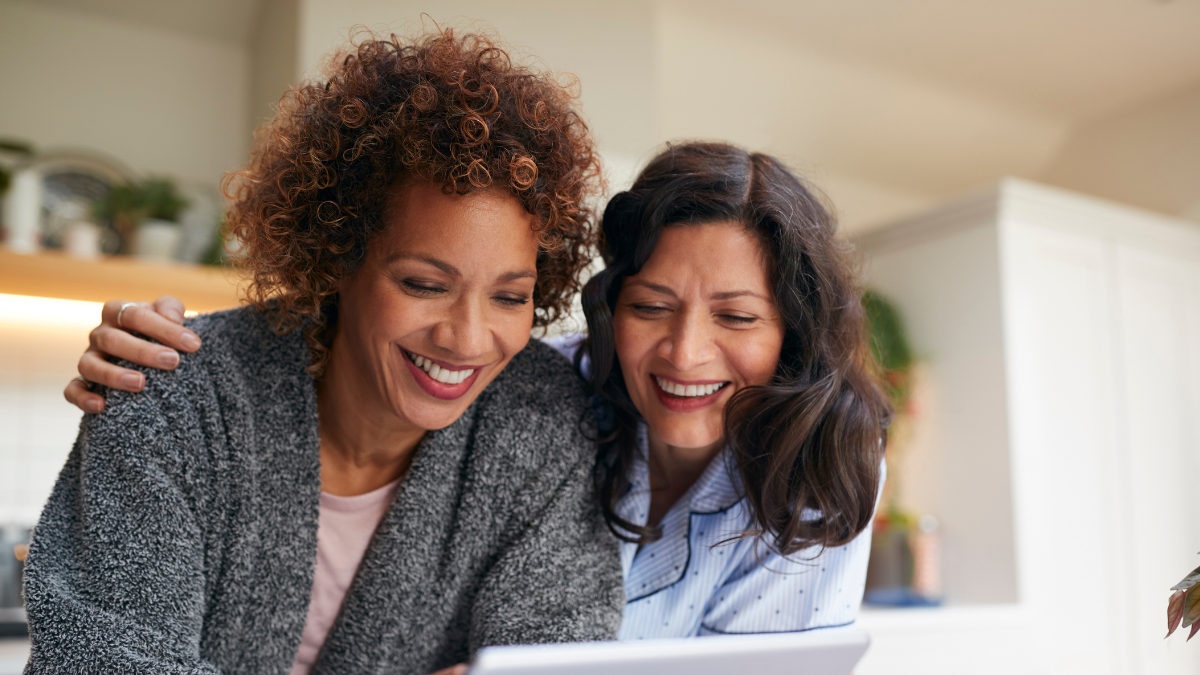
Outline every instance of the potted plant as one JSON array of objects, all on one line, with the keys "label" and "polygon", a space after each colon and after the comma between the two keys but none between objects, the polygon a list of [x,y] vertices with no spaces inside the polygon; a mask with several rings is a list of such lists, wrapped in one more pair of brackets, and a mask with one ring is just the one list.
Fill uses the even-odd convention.
[{"label": "potted plant", "polygon": [[135,253],[139,257],[158,260],[173,260],[183,237],[178,219],[188,204],[187,200],[180,196],[172,182],[162,178],[153,178],[145,181],[139,186],[139,199],[143,208],[144,217],[138,229]]},{"label": "potted plant", "polygon": [[188,204],[187,200],[180,196],[172,182],[163,178],[152,178],[139,183],[131,183],[115,186],[106,199],[96,204],[94,214],[100,220],[110,223],[121,239],[120,253],[133,254],[143,258],[158,260],[172,260],[179,246],[182,236],[178,221],[181,214]]},{"label": "potted plant", "polygon": [[97,221],[109,224],[119,237],[120,242],[117,252],[121,254],[129,254],[132,248],[134,235],[142,216],[137,187],[133,184],[120,184],[114,186],[105,198],[94,203],[93,214]]},{"label": "potted plant", "polygon": [[[873,536],[866,586],[865,601],[870,604],[893,606],[933,606],[941,603],[938,557],[938,520],[931,515],[918,516],[900,506],[897,488],[900,468],[896,462],[889,466],[888,483],[873,525]],[[915,357],[898,310],[889,300],[876,291],[867,290],[861,300],[867,318],[869,345],[896,415],[893,426],[889,430],[889,452],[896,452],[896,423],[907,420],[914,413],[912,403]]]}]

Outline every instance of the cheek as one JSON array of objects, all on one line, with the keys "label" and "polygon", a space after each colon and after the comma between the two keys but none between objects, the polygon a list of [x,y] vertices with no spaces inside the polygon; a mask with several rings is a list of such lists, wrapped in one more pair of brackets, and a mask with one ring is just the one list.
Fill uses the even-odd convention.
[{"label": "cheek", "polygon": [[731,363],[747,385],[764,385],[770,382],[776,372],[782,346],[782,336],[760,335],[746,340],[740,340],[735,344],[727,346],[724,350]]},{"label": "cheek", "polygon": [[648,335],[640,323],[636,321],[631,321],[626,312],[618,311],[614,316],[614,329],[615,351],[628,381],[647,352],[653,348],[653,336]]},{"label": "cheek", "polygon": [[369,310],[363,314],[364,332],[384,341],[390,341],[419,331],[421,327],[432,322],[433,318],[428,315],[428,307],[397,291],[384,287],[384,284],[376,284],[371,303],[363,306]]},{"label": "cheek", "polygon": [[356,349],[365,356],[372,354],[378,357],[389,352],[388,344],[417,333],[436,323],[437,319],[432,313],[429,303],[423,303],[408,296],[395,287],[394,283],[381,275],[367,283],[356,283],[343,286],[339,291],[339,333],[343,330],[342,326],[350,327],[346,333],[357,345]]},{"label": "cheek", "polygon": [[496,328],[493,333],[505,363],[527,346],[530,340],[533,322],[533,316],[531,312],[528,317],[522,317],[508,320]]}]

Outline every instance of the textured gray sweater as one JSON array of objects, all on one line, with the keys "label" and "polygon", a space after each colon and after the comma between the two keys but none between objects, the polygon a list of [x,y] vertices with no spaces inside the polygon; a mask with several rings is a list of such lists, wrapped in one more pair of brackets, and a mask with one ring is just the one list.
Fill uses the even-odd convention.
[{"label": "textured gray sweater", "polygon": [[[105,413],[85,416],[79,436],[34,533],[24,581],[33,652],[25,673],[287,673],[297,652],[313,582],[319,502],[318,422],[314,382],[303,372],[309,355],[298,333],[275,336],[259,313],[243,308],[190,320],[206,346],[170,372],[147,371],[147,388],[139,395],[110,390]],[[427,673],[465,660],[482,645],[612,639],[619,626],[624,598],[616,543],[603,525],[589,486],[594,449],[577,427],[585,404],[565,358],[534,340],[451,427],[427,435],[373,539],[315,666],[315,673]]]}]

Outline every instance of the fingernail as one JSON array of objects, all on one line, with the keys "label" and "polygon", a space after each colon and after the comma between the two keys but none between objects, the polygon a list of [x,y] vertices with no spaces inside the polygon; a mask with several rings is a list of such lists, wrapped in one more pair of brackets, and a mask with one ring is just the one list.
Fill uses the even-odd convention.
[{"label": "fingernail", "polygon": [[194,350],[200,348],[201,342],[196,334],[189,332],[184,332],[179,340],[184,348]]},{"label": "fingernail", "polygon": [[165,350],[158,353],[156,360],[161,367],[168,368],[173,368],[178,365],[180,358],[178,354],[172,350]]},{"label": "fingernail", "polygon": [[142,376],[139,374],[126,374],[121,377],[122,385],[131,390],[140,390],[142,387]]},{"label": "fingernail", "polygon": [[94,414],[101,412],[102,405],[99,401],[93,400],[88,400],[85,404],[87,411]]}]

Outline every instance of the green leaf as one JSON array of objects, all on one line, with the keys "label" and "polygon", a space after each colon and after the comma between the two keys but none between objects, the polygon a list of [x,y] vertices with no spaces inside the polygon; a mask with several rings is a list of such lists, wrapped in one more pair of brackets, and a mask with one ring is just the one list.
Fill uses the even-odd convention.
[{"label": "green leaf", "polygon": [[1167,613],[1168,617],[1168,632],[1164,639],[1169,638],[1175,631],[1178,628],[1183,615],[1183,604],[1186,593],[1182,589],[1172,594],[1169,600]]},{"label": "green leaf", "polygon": [[1181,626],[1187,627],[1193,624],[1200,616],[1200,582],[1189,589],[1183,603],[1183,616]]},{"label": "green leaf", "polygon": [[878,363],[886,370],[906,370],[912,365],[913,357],[900,314],[890,301],[875,291],[868,290],[863,294],[862,301],[870,332],[870,347]]},{"label": "green leaf", "polygon": [[1187,640],[1188,641],[1198,633],[1196,632],[1200,632],[1200,621],[1193,624]]},{"label": "green leaf", "polygon": [[1195,585],[1200,582],[1200,567],[1198,567],[1194,570],[1180,582],[1171,588],[1170,590],[1185,590]]},{"label": "green leaf", "polygon": [[139,198],[146,211],[147,217],[176,222],[183,211],[188,205],[188,201],[179,194],[173,182],[164,178],[152,178],[143,182],[139,189]]}]

